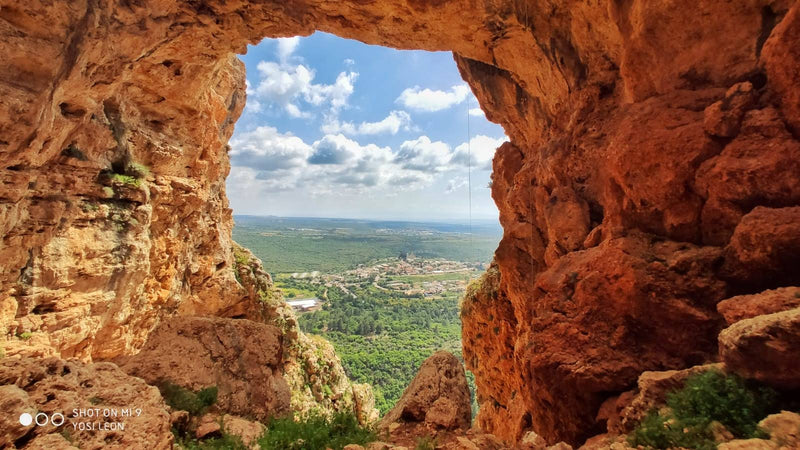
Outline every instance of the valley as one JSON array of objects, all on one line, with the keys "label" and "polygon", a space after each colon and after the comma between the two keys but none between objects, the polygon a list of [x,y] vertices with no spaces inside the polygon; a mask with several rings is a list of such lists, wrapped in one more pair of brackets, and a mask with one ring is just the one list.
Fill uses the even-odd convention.
[{"label": "valley", "polygon": [[[461,326],[459,318],[459,302],[469,282],[479,276],[489,262],[500,236],[499,229],[487,223],[474,225],[472,235],[466,225],[434,223],[380,222],[339,219],[315,219],[236,217],[234,239],[250,248],[262,260],[286,299],[296,309],[301,330],[307,333],[320,335],[332,342],[348,375],[354,382],[371,384],[374,388],[377,407],[383,414],[393,406],[424,360],[437,350],[443,349],[461,357]],[[467,373],[474,394],[473,375]]]}]

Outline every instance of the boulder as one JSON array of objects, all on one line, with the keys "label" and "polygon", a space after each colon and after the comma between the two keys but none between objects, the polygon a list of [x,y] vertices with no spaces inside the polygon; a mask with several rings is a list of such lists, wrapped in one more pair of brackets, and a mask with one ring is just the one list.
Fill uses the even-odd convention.
[{"label": "boulder", "polygon": [[800,307],[791,310],[770,314],[762,315],[739,321],[722,331],[719,336],[719,352],[727,368],[747,378],[755,379],[781,388],[790,389],[800,388]]},{"label": "boulder", "polygon": [[764,44],[761,57],[763,65],[784,115],[795,133],[800,134],[800,92],[797,88],[800,77],[800,48],[797,44],[800,40],[800,4],[794,1],[794,5],[789,11],[781,22],[775,26],[769,38]]},{"label": "boulder", "polygon": [[798,274],[797,269],[800,265],[800,207],[771,208],[757,207],[744,216],[736,228],[729,244],[725,249],[725,260],[720,273],[733,282],[759,286],[766,284],[786,283],[790,284],[797,281]]},{"label": "boulder", "polygon": [[709,134],[720,137],[732,137],[738,135],[740,125],[746,111],[754,105],[756,98],[756,92],[750,82],[742,82],[731,87],[726,93],[724,99],[714,103],[705,109],[704,114],[704,130]]},{"label": "boulder", "polygon": [[712,370],[721,370],[723,365],[717,364],[696,366],[682,370],[654,371],[646,371],[639,376],[636,389],[629,394],[622,394],[617,401],[616,407],[619,412],[618,419],[609,422],[609,433],[628,434],[651,410],[664,404],[668,393],[682,388],[687,378],[693,375]]},{"label": "boulder", "polygon": [[[170,417],[165,404],[157,388],[146,385],[143,380],[128,375],[115,365],[109,362],[89,364],[74,360],[65,361],[57,358],[15,358],[0,360],[0,404],[7,419],[0,420],[0,448],[11,448],[14,442],[26,441],[29,449],[69,448],[73,445],[80,448],[144,448],[156,450],[171,449],[174,438],[170,430]],[[21,413],[43,413],[60,421],[58,414],[63,415],[63,423],[50,423],[44,426],[21,426],[19,419]]]},{"label": "boulder", "polygon": [[547,443],[542,437],[532,431],[525,434],[519,444],[523,450],[543,450],[548,447]]},{"label": "boulder", "polygon": [[780,413],[771,415],[759,422],[759,427],[770,435],[770,440],[791,448],[800,448],[800,414],[795,412],[781,411]]},{"label": "boulder", "polygon": [[207,438],[220,433],[222,429],[220,418],[218,415],[212,414],[206,414],[200,418],[195,429],[195,437],[199,439]]},{"label": "boulder", "polygon": [[222,416],[222,420],[223,428],[225,432],[239,437],[245,445],[249,447],[254,445],[259,438],[263,435],[266,429],[266,426],[259,422],[253,421],[240,417],[226,414]]},{"label": "boulder", "polygon": [[117,362],[127,373],[141,378],[154,385],[164,382],[171,382],[193,391],[213,386],[218,388],[216,407],[223,412],[265,420],[273,416],[289,413],[290,391],[281,373],[282,363],[282,333],[276,327],[246,320],[203,317],[175,317],[159,325],[148,339],[144,348],[134,356],[117,358]]},{"label": "boulder", "polygon": [[468,428],[471,422],[471,407],[470,394],[463,366],[456,357],[446,351],[438,351],[423,362],[417,374],[396,404],[383,418],[381,425],[387,427],[391,424],[398,421],[424,423],[432,427],[445,429]]},{"label": "boulder", "polygon": [[730,325],[741,320],[766,314],[770,314],[800,307],[800,287],[785,287],[764,291],[757,294],[736,296],[724,300],[717,304],[717,309],[724,317],[728,325]]}]

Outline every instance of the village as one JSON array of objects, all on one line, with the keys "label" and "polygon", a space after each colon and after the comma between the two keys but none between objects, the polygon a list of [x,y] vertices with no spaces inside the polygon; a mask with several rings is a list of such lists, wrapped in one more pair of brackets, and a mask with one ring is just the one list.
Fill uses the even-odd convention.
[{"label": "village", "polygon": [[[357,298],[351,287],[370,284],[378,290],[423,298],[437,298],[449,293],[462,293],[470,280],[483,267],[479,264],[470,264],[438,258],[434,259],[419,258],[410,253],[402,254],[396,258],[383,259],[368,265],[362,264],[351,270],[336,274],[326,274],[318,272],[294,273],[289,278],[297,281],[327,288],[337,288],[347,295]],[[287,303],[299,312],[313,311],[320,308],[324,298],[309,297],[288,299]]]}]

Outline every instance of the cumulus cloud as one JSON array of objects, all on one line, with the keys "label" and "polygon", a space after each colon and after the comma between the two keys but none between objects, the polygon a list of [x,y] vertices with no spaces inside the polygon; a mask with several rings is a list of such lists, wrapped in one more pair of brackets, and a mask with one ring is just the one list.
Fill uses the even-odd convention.
[{"label": "cumulus cloud", "polygon": [[411,118],[409,114],[404,111],[393,111],[385,118],[376,122],[361,122],[358,126],[350,122],[340,122],[337,117],[332,115],[327,117],[321,128],[324,133],[331,134],[343,133],[350,135],[372,135],[387,134],[396,135],[401,129],[409,130],[411,126]]},{"label": "cumulus cloud", "polygon": [[478,107],[479,108],[470,108],[468,112],[470,116],[478,117],[482,117],[485,115],[482,109]]},{"label": "cumulus cloud", "polygon": [[358,74],[354,72],[341,72],[333,84],[317,84],[313,83],[315,72],[302,64],[296,65],[289,64],[284,61],[280,63],[268,61],[262,61],[256,66],[260,79],[256,86],[249,89],[260,103],[274,104],[284,109],[286,113],[293,117],[302,118],[307,118],[311,116],[309,112],[302,109],[299,102],[304,101],[307,105],[320,106],[329,106],[334,113],[346,106],[349,98],[354,90],[354,84]]},{"label": "cumulus cloud", "polygon": [[326,194],[341,192],[356,192],[368,188],[385,188],[391,190],[408,190],[419,189],[432,183],[437,173],[447,170],[451,155],[451,148],[443,142],[434,142],[425,136],[403,143],[396,153],[389,147],[382,147],[371,143],[362,144],[341,134],[329,134],[309,145],[301,139],[288,133],[281,133],[272,127],[264,126],[241,134],[231,141],[231,158],[232,164],[231,183],[239,189],[257,189],[281,191],[301,188],[313,193]]},{"label": "cumulus cloud", "polygon": [[508,137],[494,138],[483,135],[478,135],[470,139],[469,146],[466,142],[459,145],[455,148],[451,160],[451,164],[464,167],[470,166],[474,169],[479,170],[491,170],[491,162],[497,147],[508,141]]},{"label": "cumulus cloud", "polygon": [[300,42],[300,38],[296,36],[295,37],[285,38],[280,38],[276,39],[277,43],[276,53],[280,61],[287,61],[294,52],[298,46]]},{"label": "cumulus cloud", "polygon": [[439,172],[447,170],[449,162],[451,158],[450,146],[443,142],[439,141],[431,141],[428,137],[423,135],[414,140],[406,141],[402,143],[396,156],[396,160],[401,167],[411,170],[430,173]]},{"label": "cumulus cloud", "polygon": [[230,155],[232,166],[244,166],[264,172],[270,172],[285,169],[290,169],[303,166],[313,151],[312,147],[308,145],[301,139],[288,133],[280,133],[276,128],[268,126],[261,126],[251,131],[240,134],[230,141],[231,149]]},{"label": "cumulus cloud", "polygon": [[450,194],[458,191],[468,186],[468,180],[463,177],[457,177],[449,180],[448,181],[445,191],[446,194]]},{"label": "cumulus cloud", "polygon": [[454,85],[449,91],[422,89],[418,86],[405,89],[396,100],[396,102],[408,108],[416,111],[433,112],[447,109],[466,100],[469,94],[469,88],[465,85]]}]

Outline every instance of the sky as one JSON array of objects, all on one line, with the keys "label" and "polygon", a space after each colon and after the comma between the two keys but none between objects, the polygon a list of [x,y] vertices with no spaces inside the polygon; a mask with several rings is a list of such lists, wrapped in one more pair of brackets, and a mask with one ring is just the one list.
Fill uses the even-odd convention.
[{"label": "sky", "polygon": [[226,183],[233,214],[463,222],[470,215],[469,184],[472,188],[471,204],[473,220],[497,220],[497,212],[488,188],[493,151],[507,139],[501,127],[488,121],[457,69],[450,52],[403,51],[374,46],[318,32],[308,37],[266,39],[240,56],[247,68],[247,103],[230,142],[231,172]]}]

